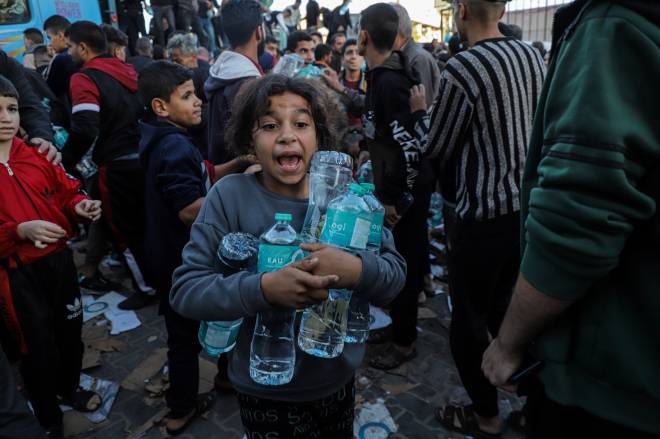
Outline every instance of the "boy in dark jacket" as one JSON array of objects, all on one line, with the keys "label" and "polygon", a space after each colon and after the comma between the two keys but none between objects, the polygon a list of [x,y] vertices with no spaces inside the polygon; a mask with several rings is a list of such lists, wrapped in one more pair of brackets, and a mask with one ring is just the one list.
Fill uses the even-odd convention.
[{"label": "boy in dark jacket", "polygon": [[[385,225],[395,227],[393,233],[396,248],[406,261],[408,269],[406,283],[403,289],[392,303],[392,325],[372,332],[368,341],[375,343],[393,342],[392,346],[369,364],[373,367],[386,370],[395,368],[417,356],[414,346],[417,335],[417,297],[423,286],[423,274],[419,268],[422,262],[423,244],[427,237],[426,217],[430,202],[433,174],[430,163],[421,157],[421,145],[425,140],[427,128],[421,121],[427,116],[423,110],[411,114],[409,102],[411,88],[421,83],[419,73],[410,65],[406,56],[401,52],[391,50],[398,33],[399,18],[395,9],[389,4],[379,3],[366,8],[361,18],[358,51],[367,61],[369,68],[365,75],[368,86],[362,120],[365,130],[374,173],[375,184],[379,199],[386,209]],[[406,192],[412,194],[414,200],[410,206],[403,206]]]},{"label": "boy in dark jacket", "polygon": [[61,167],[54,167],[32,146],[16,136],[20,122],[18,110],[18,92],[7,79],[0,77],[0,160],[3,170],[0,175],[0,309],[5,324],[20,347],[22,358],[22,372],[35,414],[42,427],[48,431],[51,438],[62,438],[62,415],[59,404],[69,405],[80,411],[92,411],[97,409],[101,401],[96,393],[79,389],[79,383],[84,347],[81,340],[82,318],[81,297],[71,251],[66,246],[66,239],[72,235],[71,221],[88,223],[99,219],[101,214],[100,201],[92,201],[84,192],[80,182],[67,175]]},{"label": "boy in dark jacket", "polygon": [[150,64],[141,70],[138,82],[140,96],[152,119],[139,121],[142,132],[139,157],[140,162],[146,172],[146,195],[147,229],[145,241],[146,266],[157,278],[157,291],[163,295],[160,311],[164,316],[168,334],[170,385],[167,395],[168,406],[171,410],[167,428],[170,435],[178,435],[189,425],[192,420],[207,410],[215,401],[211,394],[198,395],[199,370],[197,357],[201,348],[198,338],[199,321],[187,319],[172,310],[167,296],[171,288],[171,281],[174,270],[182,264],[182,252],[190,236],[189,228],[195,220],[209,189],[215,180],[226,174],[237,172],[238,160],[215,167],[205,160],[194,144],[188,130],[201,122],[201,100],[194,95],[193,71],[173,63],[159,61]]},{"label": "boy in dark jacket", "polygon": [[197,357],[201,347],[197,339],[199,322],[184,318],[173,311],[166,297],[171,288],[172,273],[181,263],[181,253],[189,238],[189,230],[215,177],[214,168],[205,162],[195,146],[187,129],[201,123],[201,101],[194,95],[193,75],[191,71],[177,64],[158,61],[143,68],[138,79],[139,94],[143,103],[153,120],[141,120],[140,162],[146,173],[147,233],[145,239],[145,253],[147,266],[157,280],[157,291],[166,298],[160,302],[160,313],[164,316],[168,334],[170,378],[170,388],[167,393],[167,404],[171,411],[166,428],[171,435],[182,433],[192,420],[210,407],[215,401],[211,394],[198,395],[199,370]]}]

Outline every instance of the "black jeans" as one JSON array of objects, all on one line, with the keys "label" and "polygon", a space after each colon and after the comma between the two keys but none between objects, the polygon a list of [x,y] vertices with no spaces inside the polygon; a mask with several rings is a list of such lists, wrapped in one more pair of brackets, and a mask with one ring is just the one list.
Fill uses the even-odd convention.
[{"label": "black jeans", "polygon": [[[573,406],[564,406],[557,403],[547,397],[542,383],[538,378],[534,378],[531,392],[527,399],[527,414],[525,426],[525,436],[529,439],[581,439],[585,438],[604,439],[621,439],[625,438],[646,439],[658,439],[660,436],[636,430],[596,416],[581,408]],[[620,410],[627,410],[623,405]]]},{"label": "black jeans", "polygon": [[153,295],[154,278],[146,267],[144,243],[146,228],[145,185],[145,172],[137,158],[126,160],[114,160],[99,167],[98,176],[98,194],[92,194],[92,198],[102,200],[103,215],[101,220],[109,229],[109,236],[112,236],[119,253],[123,258],[128,272],[132,277],[134,289]]},{"label": "black jeans", "polygon": [[355,403],[354,377],[349,382],[335,394],[309,402],[289,402],[272,400],[239,393],[238,398],[241,419],[244,429],[244,433],[251,439],[264,438],[335,439],[352,439]]},{"label": "black jeans", "polygon": [[193,32],[198,36],[200,46],[207,48],[208,41],[207,40],[207,36],[202,26],[198,16],[194,13],[184,8],[179,8],[179,21],[178,29],[188,32],[189,28],[191,27]]},{"label": "black jeans", "polygon": [[126,11],[118,17],[121,19],[119,25],[126,28],[126,33],[129,39],[129,44],[128,48],[131,56],[137,56],[136,43],[139,36],[148,36],[145,27],[144,17],[141,11]]},{"label": "black jeans", "polygon": [[169,372],[170,386],[166,395],[167,405],[170,410],[170,419],[179,419],[184,417],[196,407],[198,399],[199,381],[199,362],[198,355],[202,348],[198,340],[198,334],[200,322],[183,317],[171,308],[168,296],[171,286],[158,284],[158,289],[162,296],[160,304],[160,312],[164,317],[165,323],[168,333],[167,343],[168,347]]},{"label": "black jeans", "polygon": [[407,266],[407,275],[404,287],[391,303],[390,315],[392,319],[393,342],[399,346],[410,347],[417,339],[418,294],[423,290],[423,278],[427,271],[424,266],[428,266],[428,232],[427,217],[430,203],[431,185],[422,185],[413,192],[414,200],[411,206],[394,228],[393,235],[396,249],[406,262]]},{"label": "black jeans", "polygon": [[67,248],[27,265],[7,270],[12,300],[27,352],[23,354],[21,364],[23,377],[36,416],[42,426],[47,429],[61,425],[63,415],[57,400],[57,395],[66,396],[76,390],[79,384],[84,346],[81,340],[82,318],[82,307],[76,269],[71,251]]},{"label": "black jeans", "polygon": [[475,414],[485,417],[492,417],[498,415],[497,390],[485,377],[481,369],[482,357],[488,345],[488,331],[495,339],[510,301],[520,265],[519,226],[519,214],[511,214],[506,216],[479,222],[466,222],[458,218],[452,239],[452,249],[449,261],[449,276],[453,308],[450,335],[450,343],[452,354],[465,389],[473,402]]}]

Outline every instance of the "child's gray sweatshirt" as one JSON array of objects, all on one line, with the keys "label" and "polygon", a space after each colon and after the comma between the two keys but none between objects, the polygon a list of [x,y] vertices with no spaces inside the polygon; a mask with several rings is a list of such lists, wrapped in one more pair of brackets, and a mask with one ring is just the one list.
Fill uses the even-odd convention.
[{"label": "child's gray sweatshirt", "polygon": [[[261,274],[242,272],[226,277],[215,273],[213,268],[217,250],[223,236],[233,232],[246,232],[258,237],[274,224],[274,215],[279,212],[292,214],[292,227],[301,231],[309,200],[286,197],[267,190],[258,180],[255,174],[226,176],[211,189],[191,230],[191,237],[183,252],[183,265],[174,272],[170,299],[172,307],[184,317],[207,321],[230,321],[244,317],[235,347],[229,354],[229,377],[239,392],[268,399],[296,402],[312,401],[335,393],[350,380],[364,356],[364,344],[345,344],[343,353],[335,359],[323,359],[305,353],[296,346],[296,358],[295,371],[291,382],[281,386],[265,386],[255,383],[249,376],[249,363],[250,347],[257,313],[270,309],[263,296],[260,285]],[[405,283],[406,269],[405,261],[395,250],[391,233],[384,228],[380,257],[367,251],[357,253],[363,262],[363,271],[354,293],[365,297],[375,305],[387,304],[397,295]],[[297,313],[296,338],[301,313]]]}]

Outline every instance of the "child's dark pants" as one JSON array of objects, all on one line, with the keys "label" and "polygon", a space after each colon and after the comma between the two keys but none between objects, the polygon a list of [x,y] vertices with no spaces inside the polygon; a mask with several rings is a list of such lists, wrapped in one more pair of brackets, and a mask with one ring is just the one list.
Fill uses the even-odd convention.
[{"label": "child's dark pants", "polygon": [[81,340],[83,313],[76,269],[71,250],[65,249],[31,264],[7,270],[14,309],[24,339],[27,352],[22,358],[22,374],[36,416],[42,426],[47,429],[58,426],[62,421],[63,415],[57,400],[57,395],[68,395],[77,389],[79,383],[84,346]]},{"label": "child's dark pants", "polygon": [[166,394],[167,405],[170,410],[170,419],[179,419],[185,417],[196,407],[198,400],[199,374],[199,362],[198,355],[201,349],[198,337],[200,322],[185,318],[173,310],[169,302],[169,293],[171,286],[158,284],[157,288],[161,297],[160,311],[164,318],[168,334],[168,351],[170,387]]}]

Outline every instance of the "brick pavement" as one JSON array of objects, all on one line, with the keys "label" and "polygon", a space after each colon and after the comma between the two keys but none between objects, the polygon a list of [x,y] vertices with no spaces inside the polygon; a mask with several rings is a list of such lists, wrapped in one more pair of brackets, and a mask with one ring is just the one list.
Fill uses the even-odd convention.
[{"label": "brick pavement", "polygon": [[[402,375],[397,375],[367,368],[368,362],[382,347],[373,348],[368,345],[362,366],[357,373],[370,378],[370,388],[355,392],[367,401],[384,397],[386,406],[399,428],[399,433],[390,435],[391,439],[457,439],[463,436],[447,433],[434,418],[434,409],[450,400],[460,386],[460,381],[450,353],[447,325],[449,314],[444,293],[426,301],[425,307],[437,314],[437,317],[419,320],[420,333],[416,348],[419,354],[418,358],[409,363]],[[139,328],[110,337],[128,343],[127,353],[114,352],[102,354],[100,366],[85,371],[88,375],[113,381],[120,382],[143,361],[154,349],[166,347],[166,332],[163,318],[157,315],[157,306],[153,305],[137,312],[142,324]],[[81,439],[124,439],[164,407],[147,406],[142,400],[149,394],[120,389],[108,418],[109,423],[102,427],[74,437]],[[206,419],[196,420],[180,438],[208,438],[239,439],[243,437],[237,402],[233,396],[220,396]],[[407,383],[418,384],[415,388],[395,396],[388,395],[381,388],[382,384],[403,384]],[[121,279],[125,286],[123,294],[128,295],[130,283],[121,269],[113,269],[113,273],[103,270],[114,279]],[[514,396],[500,392],[501,397],[507,399],[514,410],[521,408],[521,402]],[[162,437],[158,428],[151,428],[142,438],[155,439]],[[523,438],[505,427],[504,439],[516,439]],[[202,352],[201,357],[211,361],[215,360]],[[76,254],[77,262],[82,262],[80,255]],[[153,336],[157,337],[153,342],[147,341]]]}]

